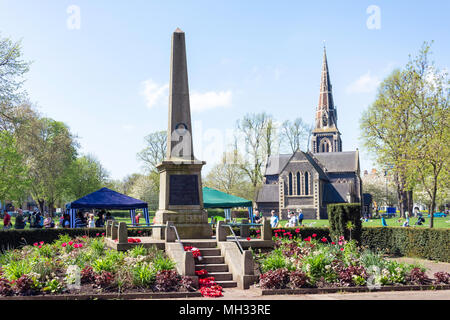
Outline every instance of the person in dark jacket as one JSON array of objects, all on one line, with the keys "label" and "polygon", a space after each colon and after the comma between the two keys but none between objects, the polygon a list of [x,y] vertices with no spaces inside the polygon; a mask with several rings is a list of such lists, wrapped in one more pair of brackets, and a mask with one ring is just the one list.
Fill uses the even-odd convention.
[{"label": "person in dark jacket", "polygon": [[15,229],[24,229],[26,224],[25,219],[23,215],[23,212],[20,208],[18,211],[18,214],[15,221]]},{"label": "person in dark jacket", "polygon": [[86,226],[85,220],[84,219],[83,212],[79,211],[75,220],[74,227],[77,228],[85,228]]}]

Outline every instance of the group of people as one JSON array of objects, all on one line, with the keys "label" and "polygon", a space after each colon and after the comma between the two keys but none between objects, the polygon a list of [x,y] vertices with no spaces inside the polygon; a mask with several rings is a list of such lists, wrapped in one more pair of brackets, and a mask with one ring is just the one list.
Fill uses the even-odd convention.
[{"label": "group of people", "polygon": [[[3,210],[3,229],[5,230],[14,228],[15,229],[24,229],[28,223],[30,228],[69,228],[71,227],[69,214],[64,213],[59,217],[57,225],[50,214],[46,213],[42,217],[41,213],[36,210],[27,217],[24,214],[22,209],[19,209],[17,213],[14,226],[13,227],[11,216],[6,210]],[[104,210],[102,210],[98,213],[78,211],[74,224],[74,228],[103,228],[107,220],[115,220],[111,213]],[[139,221],[139,217],[137,217],[137,221]],[[97,214],[97,219],[94,218]]]},{"label": "group of people", "polygon": [[[288,216],[289,220],[285,226],[286,227],[291,227],[302,226],[303,224],[304,214],[303,216],[302,208],[301,210],[300,208],[295,211],[288,210]],[[275,210],[271,210],[271,212],[270,223],[272,228],[276,228],[279,227],[280,221],[279,217]],[[254,222],[257,223],[261,223],[262,221],[262,216],[260,216],[260,212],[256,209],[255,208],[254,217]]]}]

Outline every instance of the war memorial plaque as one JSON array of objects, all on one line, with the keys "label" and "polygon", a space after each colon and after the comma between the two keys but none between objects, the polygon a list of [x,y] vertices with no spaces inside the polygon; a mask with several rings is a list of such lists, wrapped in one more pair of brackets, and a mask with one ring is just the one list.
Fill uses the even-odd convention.
[{"label": "war memorial plaque", "polygon": [[199,196],[198,175],[174,175],[170,175],[169,192],[169,205],[200,205]]}]

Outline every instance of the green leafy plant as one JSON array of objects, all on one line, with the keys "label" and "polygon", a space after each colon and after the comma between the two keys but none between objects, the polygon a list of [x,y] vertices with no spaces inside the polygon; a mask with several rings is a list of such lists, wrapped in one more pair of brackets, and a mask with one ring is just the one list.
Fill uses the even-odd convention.
[{"label": "green leafy plant", "polygon": [[146,256],[147,254],[147,250],[143,245],[139,245],[134,247],[129,251],[129,254],[130,256],[135,258],[139,256]]},{"label": "green leafy plant", "polygon": [[132,278],[133,284],[139,287],[150,287],[154,282],[156,278],[156,275],[158,271],[152,265],[148,263],[143,263],[136,266],[132,269]]}]

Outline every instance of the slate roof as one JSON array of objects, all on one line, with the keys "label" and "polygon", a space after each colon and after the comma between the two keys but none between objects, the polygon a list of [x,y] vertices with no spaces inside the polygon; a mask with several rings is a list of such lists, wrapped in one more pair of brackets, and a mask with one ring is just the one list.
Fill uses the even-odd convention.
[{"label": "slate roof", "polygon": [[334,152],[314,153],[313,156],[326,168],[326,172],[358,172],[359,158],[358,151],[348,151],[346,152]]},{"label": "slate roof", "polygon": [[281,173],[281,172],[292,157],[292,154],[281,154],[279,155],[273,155],[269,156],[266,162],[266,168],[265,175],[277,175]]},{"label": "slate roof", "polygon": [[256,202],[279,202],[279,188],[278,184],[264,184],[260,190],[259,191],[257,197]]}]

